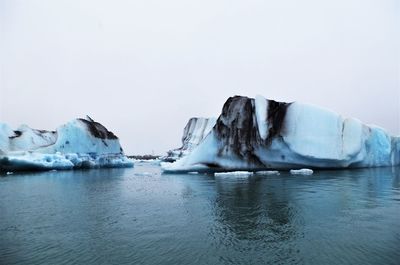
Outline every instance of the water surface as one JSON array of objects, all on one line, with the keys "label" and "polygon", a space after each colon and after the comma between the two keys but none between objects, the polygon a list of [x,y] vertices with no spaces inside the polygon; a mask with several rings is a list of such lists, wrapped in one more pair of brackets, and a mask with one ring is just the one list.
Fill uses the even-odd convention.
[{"label": "water surface", "polygon": [[400,264],[400,168],[389,168],[316,172],[311,176],[295,176],[283,172],[280,176],[218,177],[207,175],[162,175],[158,166],[148,163],[136,163],[135,169],[109,169],[47,172],[39,173],[18,173],[0,177],[0,264],[266,264]]}]

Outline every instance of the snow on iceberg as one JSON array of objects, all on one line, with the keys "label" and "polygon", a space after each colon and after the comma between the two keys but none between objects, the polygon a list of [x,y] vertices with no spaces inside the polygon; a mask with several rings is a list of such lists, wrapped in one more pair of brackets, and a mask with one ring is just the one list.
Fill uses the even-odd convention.
[{"label": "snow on iceberg", "polygon": [[84,168],[109,167],[133,167],[133,162],[125,156],[118,139],[113,133],[107,130],[104,126],[88,117],[85,119],[76,119],[66,124],[61,126],[55,131],[35,130],[25,125],[21,126],[16,130],[12,130],[7,124],[0,124],[0,170],[42,170],[61,169]]},{"label": "snow on iceberg", "polygon": [[166,156],[162,157],[161,160],[165,162],[173,162],[191,152],[208,134],[214,126],[216,122],[216,118],[204,118],[194,117],[189,120],[184,129],[182,140],[182,147],[168,151]]},{"label": "snow on iceberg", "polygon": [[161,163],[162,169],[166,172],[209,171],[236,170],[246,170],[250,171],[275,169],[328,168],[353,168],[400,165],[400,137],[391,137],[384,129],[371,125],[366,125],[353,118],[345,118],[329,110],[315,106],[298,102],[288,103],[269,100],[257,95],[256,99],[239,96],[229,97],[223,107],[222,112],[209,134],[190,153],[173,163]]}]

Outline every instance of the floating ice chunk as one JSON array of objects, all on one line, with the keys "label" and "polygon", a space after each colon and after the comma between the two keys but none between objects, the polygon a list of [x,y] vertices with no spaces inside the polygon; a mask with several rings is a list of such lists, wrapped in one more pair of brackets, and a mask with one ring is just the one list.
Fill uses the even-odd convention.
[{"label": "floating ice chunk", "polygon": [[11,171],[5,173],[8,175],[14,174],[14,172],[9,172]]},{"label": "floating ice chunk", "polygon": [[280,175],[279,171],[258,171],[254,173],[257,175]]},{"label": "floating ice chunk", "polygon": [[187,173],[190,174],[195,175],[200,173],[196,171],[192,171]]},{"label": "floating ice chunk", "polygon": [[183,158],[173,163],[167,162],[161,162],[160,165],[163,171],[166,172],[172,173],[177,172],[195,172],[193,171],[201,172],[205,172],[210,171],[210,169],[207,165],[200,164],[190,165],[192,164],[186,165],[187,161],[186,161],[184,156]]},{"label": "floating ice chunk", "polygon": [[159,165],[161,161],[160,159],[135,159],[131,158],[133,162],[134,161],[135,163],[150,164],[155,165]]},{"label": "floating ice chunk", "polygon": [[136,172],[135,175],[140,176],[150,177],[156,174],[153,173],[147,172]]},{"label": "floating ice chunk", "polygon": [[290,174],[297,175],[311,175],[313,174],[313,170],[312,169],[308,169],[304,168],[305,169],[291,170],[290,169]]},{"label": "floating ice chunk", "polygon": [[215,171],[214,176],[251,176],[255,173],[247,171],[246,171],[233,171],[229,172],[216,172]]}]

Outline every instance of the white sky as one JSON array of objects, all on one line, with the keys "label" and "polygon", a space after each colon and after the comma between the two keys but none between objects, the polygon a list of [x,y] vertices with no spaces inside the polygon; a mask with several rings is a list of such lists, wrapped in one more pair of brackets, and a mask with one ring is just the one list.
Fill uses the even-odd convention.
[{"label": "white sky", "polygon": [[326,107],[348,116],[356,117],[363,121],[384,127],[394,134],[400,134],[400,0],[338,0],[326,1],[314,0],[244,1],[226,0],[112,1],[84,0],[0,0],[0,120],[15,127],[24,122],[34,128],[51,129],[76,117],[84,117],[87,113],[118,135],[128,154],[159,153],[178,146],[185,123],[192,116],[218,116],[227,97],[237,94],[251,96],[259,94],[271,99],[312,103]]}]

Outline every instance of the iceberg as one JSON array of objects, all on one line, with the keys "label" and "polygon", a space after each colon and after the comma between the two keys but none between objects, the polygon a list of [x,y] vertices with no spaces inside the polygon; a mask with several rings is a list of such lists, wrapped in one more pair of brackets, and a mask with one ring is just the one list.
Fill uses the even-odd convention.
[{"label": "iceberg", "polygon": [[10,171],[25,170],[43,170],[62,169],[85,168],[112,167],[132,167],[134,162],[125,156],[122,148],[117,137],[102,125],[88,117],[85,119],[76,119],[58,127],[56,131],[49,131],[32,129],[26,125],[22,125],[17,130],[13,130],[6,124],[0,123],[0,170]]},{"label": "iceberg", "polygon": [[161,160],[165,162],[173,162],[182,157],[183,157],[192,151],[208,134],[214,126],[216,122],[216,118],[210,118],[192,117],[187,123],[184,129],[182,140],[182,147],[168,151],[166,156],[162,157]]},{"label": "iceberg", "polygon": [[334,169],[343,168],[354,168],[392,166],[400,164],[400,137],[392,137],[382,128],[372,125],[367,125],[354,118],[345,118],[335,112],[313,105],[296,102],[288,103],[265,99],[262,95],[255,98],[239,96],[229,98],[224,105],[221,113],[212,129],[206,136],[192,151],[173,163],[161,163],[164,172],[211,171],[238,171],[285,170],[307,168],[313,169],[324,168]]}]

